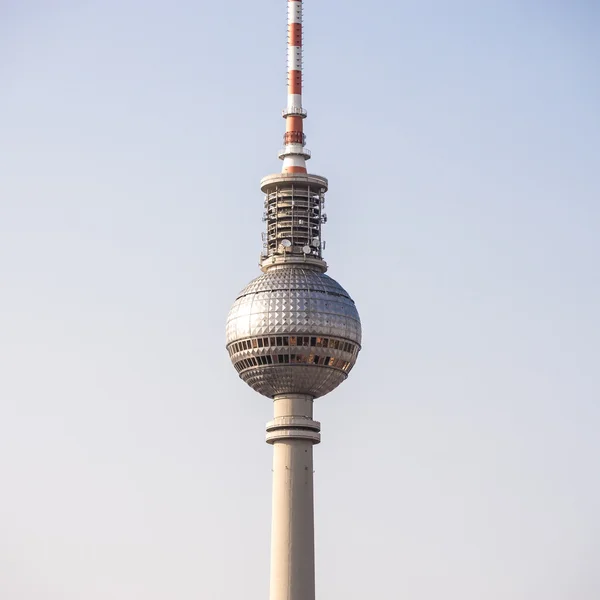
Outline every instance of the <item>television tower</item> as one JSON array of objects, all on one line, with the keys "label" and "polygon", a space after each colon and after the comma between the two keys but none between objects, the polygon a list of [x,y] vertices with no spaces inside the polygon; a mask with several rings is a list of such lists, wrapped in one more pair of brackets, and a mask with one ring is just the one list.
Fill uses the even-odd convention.
[{"label": "television tower", "polygon": [[262,395],[273,399],[274,419],[267,424],[266,442],[273,445],[273,479],[270,600],[315,600],[313,472],[313,445],[320,442],[320,422],[313,420],[313,400],[333,390],[347,378],[361,348],[361,323],[353,300],[337,282],[326,274],[327,266],[322,256],[324,245],[321,230],[327,219],[324,210],[328,179],[307,172],[306,163],[311,154],[305,147],[304,120],[307,114],[302,105],[302,1],[288,1],[288,63],[287,104],[283,112],[286,123],[283,148],[278,154],[283,163],[282,173],[265,176],[261,181],[266,229],[260,263],[262,273],[241,291],[229,312],[226,329],[227,350],[240,378]]}]

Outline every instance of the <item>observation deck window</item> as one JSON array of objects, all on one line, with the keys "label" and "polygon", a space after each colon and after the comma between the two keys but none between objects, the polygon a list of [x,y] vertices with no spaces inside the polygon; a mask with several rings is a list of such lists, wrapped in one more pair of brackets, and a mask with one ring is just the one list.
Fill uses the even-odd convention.
[{"label": "observation deck window", "polygon": [[356,355],[357,351],[357,345],[346,341],[332,338],[303,336],[275,336],[269,337],[254,338],[233,343],[227,348],[230,355],[246,350],[272,348],[281,346],[285,346],[319,348],[328,348],[341,351],[349,354]]}]

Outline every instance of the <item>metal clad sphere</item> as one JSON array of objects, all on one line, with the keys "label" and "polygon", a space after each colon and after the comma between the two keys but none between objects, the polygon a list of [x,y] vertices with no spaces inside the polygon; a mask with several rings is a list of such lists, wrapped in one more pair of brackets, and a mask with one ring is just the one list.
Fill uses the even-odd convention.
[{"label": "metal clad sphere", "polygon": [[301,393],[319,397],[335,389],[347,376],[354,364],[360,349],[361,335],[360,319],[354,303],[348,293],[332,278],[316,270],[294,266],[284,266],[268,270],[250,283],[239,294],[229,313],[226,330],[227,346],[233,363],[243,379],[255,390],[268,397],[288,393]]}]

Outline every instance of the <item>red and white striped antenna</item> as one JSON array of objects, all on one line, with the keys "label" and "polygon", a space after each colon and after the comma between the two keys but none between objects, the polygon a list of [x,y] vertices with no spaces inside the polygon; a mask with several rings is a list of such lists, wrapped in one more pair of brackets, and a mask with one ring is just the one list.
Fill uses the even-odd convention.
[{"label": "red and white striped antenna", "polygon": [[302,31],[303,4],[301,0],[288,0],[288,43],[287,54],[288,74],[287,89],[288,93],[286,107],[283,111],[283,116],[286,120],[286,131],[284,137],[284,147],[279,154],[279,158],[283,160],[282,173],[307,173],[306,162],[310,157],[310,153],[305,147],[305,136],[303,132],[303,120],[306,116],[306,112],[302,106],[302,64],[303,60]]}]

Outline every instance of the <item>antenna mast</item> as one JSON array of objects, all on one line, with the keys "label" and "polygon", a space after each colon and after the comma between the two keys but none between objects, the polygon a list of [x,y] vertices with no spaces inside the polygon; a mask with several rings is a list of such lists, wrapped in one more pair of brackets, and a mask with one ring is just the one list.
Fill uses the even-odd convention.
[{"label": "antenna mast", "polygon": [[283,160],[282,173],[307,173],[306,162],[310,157],[310,152],[304,148],[306,138],[303,132],[303,120],[308,115],[302,106],[302,65],[303,61],[302,30],[303,4],[298,0],[289,0],[288,5],[288,35],[287,58],[288,73],[287,78],[287,104],[282,114],[286,121],[286,131],[284,135],[284,147],[279,154],[279,158]]}]

